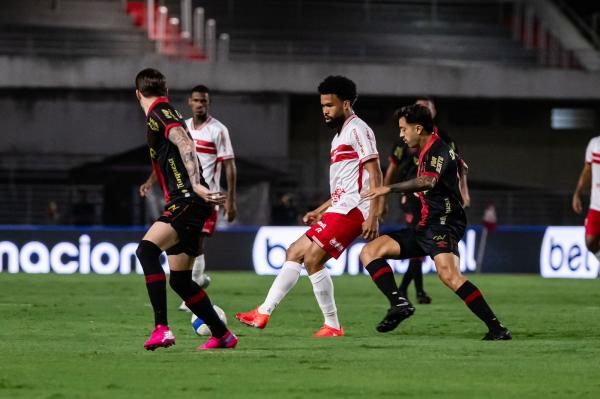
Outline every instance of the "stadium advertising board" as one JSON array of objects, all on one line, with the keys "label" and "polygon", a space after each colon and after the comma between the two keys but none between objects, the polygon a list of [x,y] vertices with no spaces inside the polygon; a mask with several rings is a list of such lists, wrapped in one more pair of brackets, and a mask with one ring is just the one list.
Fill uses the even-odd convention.
[{"label": "stadium advertising board", "polygon": [[[22,232],[16,232],[10,240],[4,239],[0,241],[0,271],[11,273],[23,272],[33,274],[55,273],[60,274],[71,274],[75,273],[86,274],[92,273],[101,274],[128,274],[132,272],[143,273],[135,254],[138,243],[132,240],[131,233],[112,234],[108,237],[103,233],[92,232],[86,233],[67,232],[63,231],[55,232],[44,231],[36,233],[33,239]],[[169,270],[164,255],[161,259],[164,270]]]},{"label": "stadium advertising board", "polygon": [[[135,254],[139,240],[144,236],[145,228],[59,228],[30,226],[15,228],[0,227],[0,273],[113,274],[143,273]],[[488,273],[537,273],[550,278],[597,278],[600,267],[599,261],[585,247],[584,231],[582,227],[551,226],[532,229],[511,227],[498,230],[488,236],[482,271]],[[206,252],[208,266],[210,270],[254,271],[261,275],[276,275],[283,264],[287,247],[307,230],[303,227],[266,227],[257,228],[239,228],[220,232],[207,241]],[[359,262],[359,253],[364,245],[363,241],[357,241],[336,260],[330,260],[327,265],[332,275],[348,274],[353,275],[366,274]],[[479,242],[477,230],[470,227],[459,245],[462,272],[476,271],[476,260]],[[408,261],[389,261],[396,272],[404,273],[408,265]],[[423,271],[427,273],[435,271],[433,263],[428,256],[423,264]],[[168,272],[166,257],[160,258],[164,269]]]},{"label": "stadium advertising board", "polygon": [[585,236],[584,227],[550,226],[546,228],[542,243],[540,254],[540,272],[543,277],[550,278],[596,278],[598,275],[599,263],[595,256],[586,249],[585,242]]},{"label": "stadium advertising board", "polygon": [[[286,249],[308,229],[304,227],[278,227],[266,226],[259,229],[256,235],[252,251],[254,269],[258,275],[277,275],[285,260]],[[340,275],[346,273],[352,275],[369,274],[360,264],[359,257],[360,252],[365,243],[360,241],[352,244],[337,260],[331,259],[326,265],[332,275]],[[476,270],[475,256],[476,234],[475,229],[468,229],[463,240],[459,244],[459,250],[461,257],[461,269],[464,273]],[[404,273],[408,266],[408,260],[393,260],[389,262],[394,270],[400,273]],[[423,273],[435,271],[433,261],[427,256],[423,264]]]}]

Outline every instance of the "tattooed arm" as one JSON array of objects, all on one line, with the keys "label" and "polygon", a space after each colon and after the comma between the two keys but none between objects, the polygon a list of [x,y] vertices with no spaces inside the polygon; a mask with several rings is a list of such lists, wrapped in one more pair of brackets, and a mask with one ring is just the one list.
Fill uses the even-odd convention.
[{"label": "tattooed arm", "polygon": [[198,158],[196,154],[194,143],[185,130],[180,126],[174,126],[169,131],[169,140],[177,147],[195,193],[209,203],[222,204],[225,198],[221,193],[215,192],[211,192],[201,184],[201,175]]},{"label": "tattooed arm", "polygon": [[434,188],[437,182],[436,177],[427,175],[425,176],[420,176],[416,178],[391,185],[374,188],[362,194],[361,196],[368,199],[372,199],[393,192],[398,192],[405,193],[425,191]]}]

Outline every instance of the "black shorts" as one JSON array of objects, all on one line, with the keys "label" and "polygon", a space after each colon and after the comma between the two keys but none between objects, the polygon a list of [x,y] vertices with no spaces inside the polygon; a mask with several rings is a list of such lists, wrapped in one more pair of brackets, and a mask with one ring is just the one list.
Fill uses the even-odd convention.
[{"label": "black shorts", "polygon": [[201,251],[200,244],[202,228],[214,208],[203,202],[176,201],[166,205],[165,210],[162,215],[158,218],[158,221],[170,224],[178,234],[179,242],[172,247],[166,250],[167,255],[175,255],[185,253],[190,256],[195,257],[199,255]]},{"label": "black shorts", "polygon": [[464,233],[456,232],[451,228],[440,226],[435,227],[429,227],[423,230],[408,228],[387,234],[391,238],[398,242],[400,246],[400,255],[397,259],[404,259],[415,258],[429,255],[432,258],[441,253],[453,253],[459,257],[458,244]]}]

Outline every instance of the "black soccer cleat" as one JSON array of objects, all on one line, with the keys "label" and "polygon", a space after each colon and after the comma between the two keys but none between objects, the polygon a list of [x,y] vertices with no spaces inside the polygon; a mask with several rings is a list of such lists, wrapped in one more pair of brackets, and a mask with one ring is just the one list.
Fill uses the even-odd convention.
[{"label": "black soccer cleat", "polygon": [[414,314],[415,308],[407,301],[406,301],[398,305],[391,307],[382,321],[377,325],[376,330],[379,332],[383,333],[391,331],[397,328],[400,323]]},{"label": "black soccer cleat", "polygon": [[423,291],[417,293],[417,303],[420,304],[431,304],[432,300],[430,296],[429,296]]},{"label": "black soccer cleat", "polygon": [[497,329],[489,330],[486,334],[482,339],[483,340],[489,341],[502,340],[511,340],[512,336],[509,330],[503,326],[500,327],[502,328]]}]

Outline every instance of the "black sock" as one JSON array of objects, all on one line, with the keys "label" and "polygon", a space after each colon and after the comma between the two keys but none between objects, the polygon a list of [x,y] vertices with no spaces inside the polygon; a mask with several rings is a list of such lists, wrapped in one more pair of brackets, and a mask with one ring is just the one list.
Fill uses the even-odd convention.
[{"label": "black sock", "polygon": [[490,330],[494,329],[498,329],[502,326],[485,300],[481,292],[477,288],[476,286],[469,281],[467,281],[456,290],[456,294],[460,297],[473,313],[485,323]]},{"label": "black sock", "polygon": [[406,271],[403,276],[401,283],[398,290],[404,293],[407,293],[408,288],[410,284],[413,279],[413,270],[411,267],[411,263],[409,263],[409,265]]},{"label": "black sock", "polygon": [[150,241],[146,240],[142,240],[136,250],[136,254],[142,266],[145,278],[148,294],[153,308],[155,320],[155,325],[168,325],[167,314],[166,279],[165,274],[160,263],[160,256],[162,252],[160,248]]},{"label": "black sock", "polygon": [[192,279],[192,270],[182,271],[175,271],[171,270],[170,284],[173,289],[185,302],[187,306],[194,314],[205,322],[214,337],[219,338],[223,337],[228,330],[215,311],[206,292],[195,283]]},{"label": "black sock", "polygon": [[380,290],[388,299],[392,307],[404,302],[399,295],[393,271],[384,258],[378,258],[369,263],[366,268],[374,282]]},{"label": "black sock", "polygon": [[423,286],[422,259],[420,258],[414,258],[410,260],[409,269],[412,269],[412,275],[415,282],[415,287],[418,295],[419,294],[424,292]]}]

